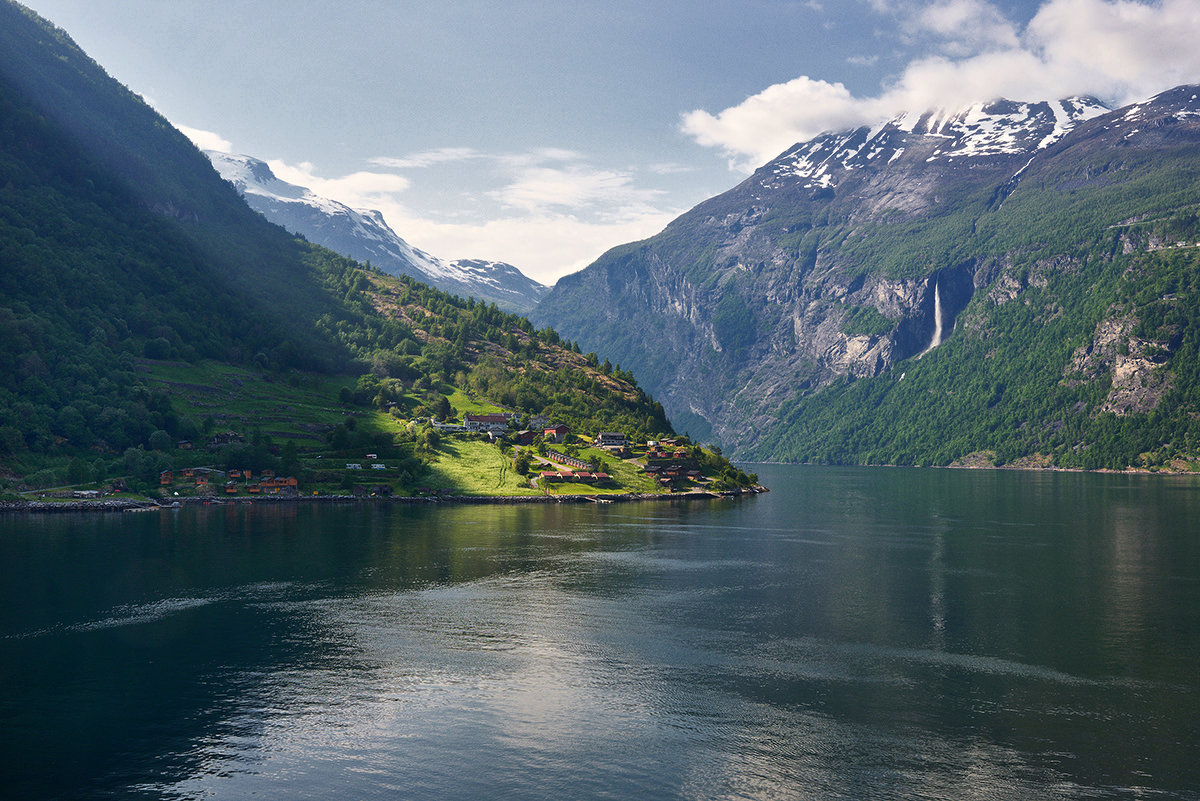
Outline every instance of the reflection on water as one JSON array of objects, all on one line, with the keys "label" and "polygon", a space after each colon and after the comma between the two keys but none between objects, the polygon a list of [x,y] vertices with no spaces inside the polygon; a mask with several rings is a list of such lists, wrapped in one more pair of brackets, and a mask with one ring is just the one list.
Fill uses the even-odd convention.
[{"label": "reflection on water", "polygon": [[591,507],[229,507],[127,516],[0,518],[0,768],[14,797],[287,798],[1095,798],[1200,798],[1200,530],[1200,486],[1189,479],[918,470],[830,470],[757,467],[774,492],[748,501]]}]

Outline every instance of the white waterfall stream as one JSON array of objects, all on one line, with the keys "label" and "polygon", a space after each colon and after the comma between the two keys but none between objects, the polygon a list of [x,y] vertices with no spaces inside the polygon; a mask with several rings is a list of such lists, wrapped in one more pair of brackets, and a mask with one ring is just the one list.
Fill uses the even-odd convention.
[{"label": "white waterfall stream", "polygon": [[924,349],[920,355],[923,355],[942,343],[943,333],[943,318],[940,295],[940,286],[935,282],[934,305],[934,330],[932,338],[928,346]]}]

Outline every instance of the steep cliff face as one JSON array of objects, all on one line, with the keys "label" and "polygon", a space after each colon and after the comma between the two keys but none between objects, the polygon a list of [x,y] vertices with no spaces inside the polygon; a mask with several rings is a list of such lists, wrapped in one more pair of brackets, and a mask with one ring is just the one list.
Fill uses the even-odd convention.
[{"label": "steep cliff face", "polygon": [[[534,314],[583,346],[613,354],[661,400],[681,430],[713,438],[740,455],[789,456],[764,449],[763,437],[778,439],[781,411],[849,380],[895,380],[960,336],[960,317],[970,310],[976,331],[989,332],[998,321],[990,314],[1031,288],[1041,290],[1073,260],[1134,259],[1151,249],[1152,221],[1200,200],[1194,159],[1200,139],[1200,104],[1188,86],[1143,103],[1111,113],[1087,97],[1035,104],[1000,101],[950,113],[908,114],[880,127],[825,135],[795,146],[733,189],[696,207],[651,239],[614,249],[582,272],[562,279]],[[1112,400],[1112,408],[1143,408],[1146,403]],[[1115,248],[1114,232],[1123,224],[1126,238]]]}]

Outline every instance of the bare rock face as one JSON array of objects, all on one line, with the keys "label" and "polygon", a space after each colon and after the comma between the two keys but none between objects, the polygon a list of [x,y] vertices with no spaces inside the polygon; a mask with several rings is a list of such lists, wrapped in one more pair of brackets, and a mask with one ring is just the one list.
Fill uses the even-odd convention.
[{"label": "bare rock face", "polygon": [[1169,343],[1158,343],[1133,336],[1138,321],[1129,315],[1106,317],[1098,324],[1092,342],[1075,350],[1067,369],[1067,380],[1092,381],[1106,378],[1111,381],[1111,388],[1100,410],[1122,416],[1153,411],[1173,383],[1173,378],[1163,365],[1169,352]]}]

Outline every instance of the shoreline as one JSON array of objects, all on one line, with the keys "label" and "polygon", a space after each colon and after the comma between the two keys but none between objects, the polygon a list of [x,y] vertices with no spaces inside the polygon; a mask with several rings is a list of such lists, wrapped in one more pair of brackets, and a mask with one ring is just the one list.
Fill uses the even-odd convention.
[{"label": "shoreline", "polygon": [[722,492],[697,491],[674,493],[628,493],[609,495],[463,496],[400,496],[364,497],[351,495],[277,496],[234,498],[180,498],[167,502],[141,501],[132,499],[41,501],[14,501],[0,502],[0,514],[89,513],[108,512],[168,511],[189,506],[262,506],[306,503],[319,504],[478,505],[554,504],[597,504],[683,500],[687,501],[737,499],[769,492],[769,488],[758,486]]}]

